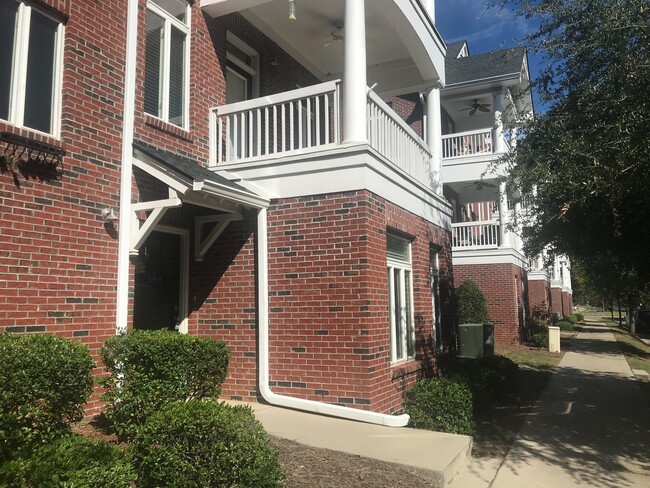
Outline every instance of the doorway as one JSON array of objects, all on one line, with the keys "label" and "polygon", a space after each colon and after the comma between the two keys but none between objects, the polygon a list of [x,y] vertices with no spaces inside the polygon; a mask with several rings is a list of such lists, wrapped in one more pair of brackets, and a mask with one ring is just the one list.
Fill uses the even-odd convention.
[{"label": "doorway", "polygon": [[187,302],[187,233],[181,230],[158,230],[152,232],[140,249],[139,259],[135,271],[133,326],[135,330],[174,330],[186,332]]}]

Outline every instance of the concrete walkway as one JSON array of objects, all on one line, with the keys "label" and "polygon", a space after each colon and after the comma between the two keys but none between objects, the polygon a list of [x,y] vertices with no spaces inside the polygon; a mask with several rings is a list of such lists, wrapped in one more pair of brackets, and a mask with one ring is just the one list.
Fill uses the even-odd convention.
[{"label": "concrete walkway", "polygon": [[395,464],[418,473],[422,476],[436,481],[436,486],[444,487],[469,461],[472,442],[471,437],[406,428],[394,428],[334,418],[255,403],[249,403],[258,419],[269,434],[315,447],[350,453]]},{"label": "concrete walkway", "polygon": [[456,488],[534,488],[543,487],[558,488],[579,486],[601,488],[650,487],[650,410],[613,334],[603,327],[586,326],[573,342],[572,349],[566,353],[548,385],[522,427],[513,446],[501,464],[498,460],[475,459],[449,486]]}]

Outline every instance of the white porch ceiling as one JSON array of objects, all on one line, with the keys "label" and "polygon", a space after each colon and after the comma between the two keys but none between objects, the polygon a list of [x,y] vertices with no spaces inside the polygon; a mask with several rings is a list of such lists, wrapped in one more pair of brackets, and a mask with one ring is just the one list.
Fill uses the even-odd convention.
[{"label": "white porch ceiling", "polygon": [[[437,33],[421,10],[417,10],[410,0],[367,0],[365,4],[366,14],[366,25],[368,81],[370,85],[378,83],[376,91],[382,95],[408,92],[428,87],[439,78],[444,79],[444,44],[440,41],[435,50]],[[344,13],[345,5],[344,0],[297,0],[297,22],[288,22],[288,0],[203,0],[202,9],[211,16],[218,16],[237,11],[263,33],[323,81],[341,78],[343,69],[343,41],[334,39],[332,33],[342,32],[345,36]]]}]

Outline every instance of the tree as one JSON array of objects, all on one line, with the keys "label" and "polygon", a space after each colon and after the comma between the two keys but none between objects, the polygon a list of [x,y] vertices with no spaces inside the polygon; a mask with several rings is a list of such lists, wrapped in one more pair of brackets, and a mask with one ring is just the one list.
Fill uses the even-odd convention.
[{"label": "tree", "polygon": [[487,300],[480,287],[472,279],[467,279],[460,284],[456,292],[457,300],[457,311],[459,324],[470,323],[486,323],[489,319]]},{"label": "tree", "polygon": [[546,64],[535,87],[548,110],[529,122],[516,149],[501,162],[508,166],[509,183],[534,196],[525,225],[525,247],[529,255],[535,255],[548,245],[554,251],[593,265],[584,269],[601,272],[606,269],[625,279],[628,287],[641,291],[650,277],[650,78],[650,53],[648,47],[650,35],[650,5],[647,0],[498,0],[497,5],[514,9],[517,14],[539,23],[538,30],[522,40],[529,50],[543,53]]}]

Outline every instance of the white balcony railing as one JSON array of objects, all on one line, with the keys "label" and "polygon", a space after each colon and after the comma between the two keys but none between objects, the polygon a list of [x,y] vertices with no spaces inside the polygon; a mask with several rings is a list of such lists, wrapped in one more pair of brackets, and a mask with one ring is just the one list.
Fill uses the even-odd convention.
[{"label": "white balcony railing", "polygon": [[408,174],[428,186],[432,185],[430,165],[431,153],[427,145],[400,116],[395,113],[384,101],[373,92],[369,90],[368,95],[368,133],[367,133],[369,144],[382,155]]},{"label": "white balcony railing", "polygon": [[473,222],[452,223],[452,244],[453,248],[497,248],[500,244],[499,229],[499,225],[498,221],[477,221]]},{"label": "white balcony railing", "polygon": [[[222,106],[213,110],[211,114],[211,166],[221,165],[301,154],[341,145],[341,127],[342,113],[340,92],[341,81],[332,81],[279,94]],[[368,91],[367,112],[367,138],[370,146],[400,169],[427,186],[431,187],[430,168],[431,154],[425,142],[384,102],[373,91]]]},{"label": "white balcony railing", "polygon": [[226,164],[248,160],[281,156],[340,144],[340,82],[334,81],[264,97],[231,104],[219,107],[211,113],[211,151],[212,165]]},{"label": "white balcony railing", "polygon": [[490,154],[494,152],[493,138],[491,129],[482,129],[445,135],[442,138],[443,159],[461,157],[465,157],[480,154]]}]

